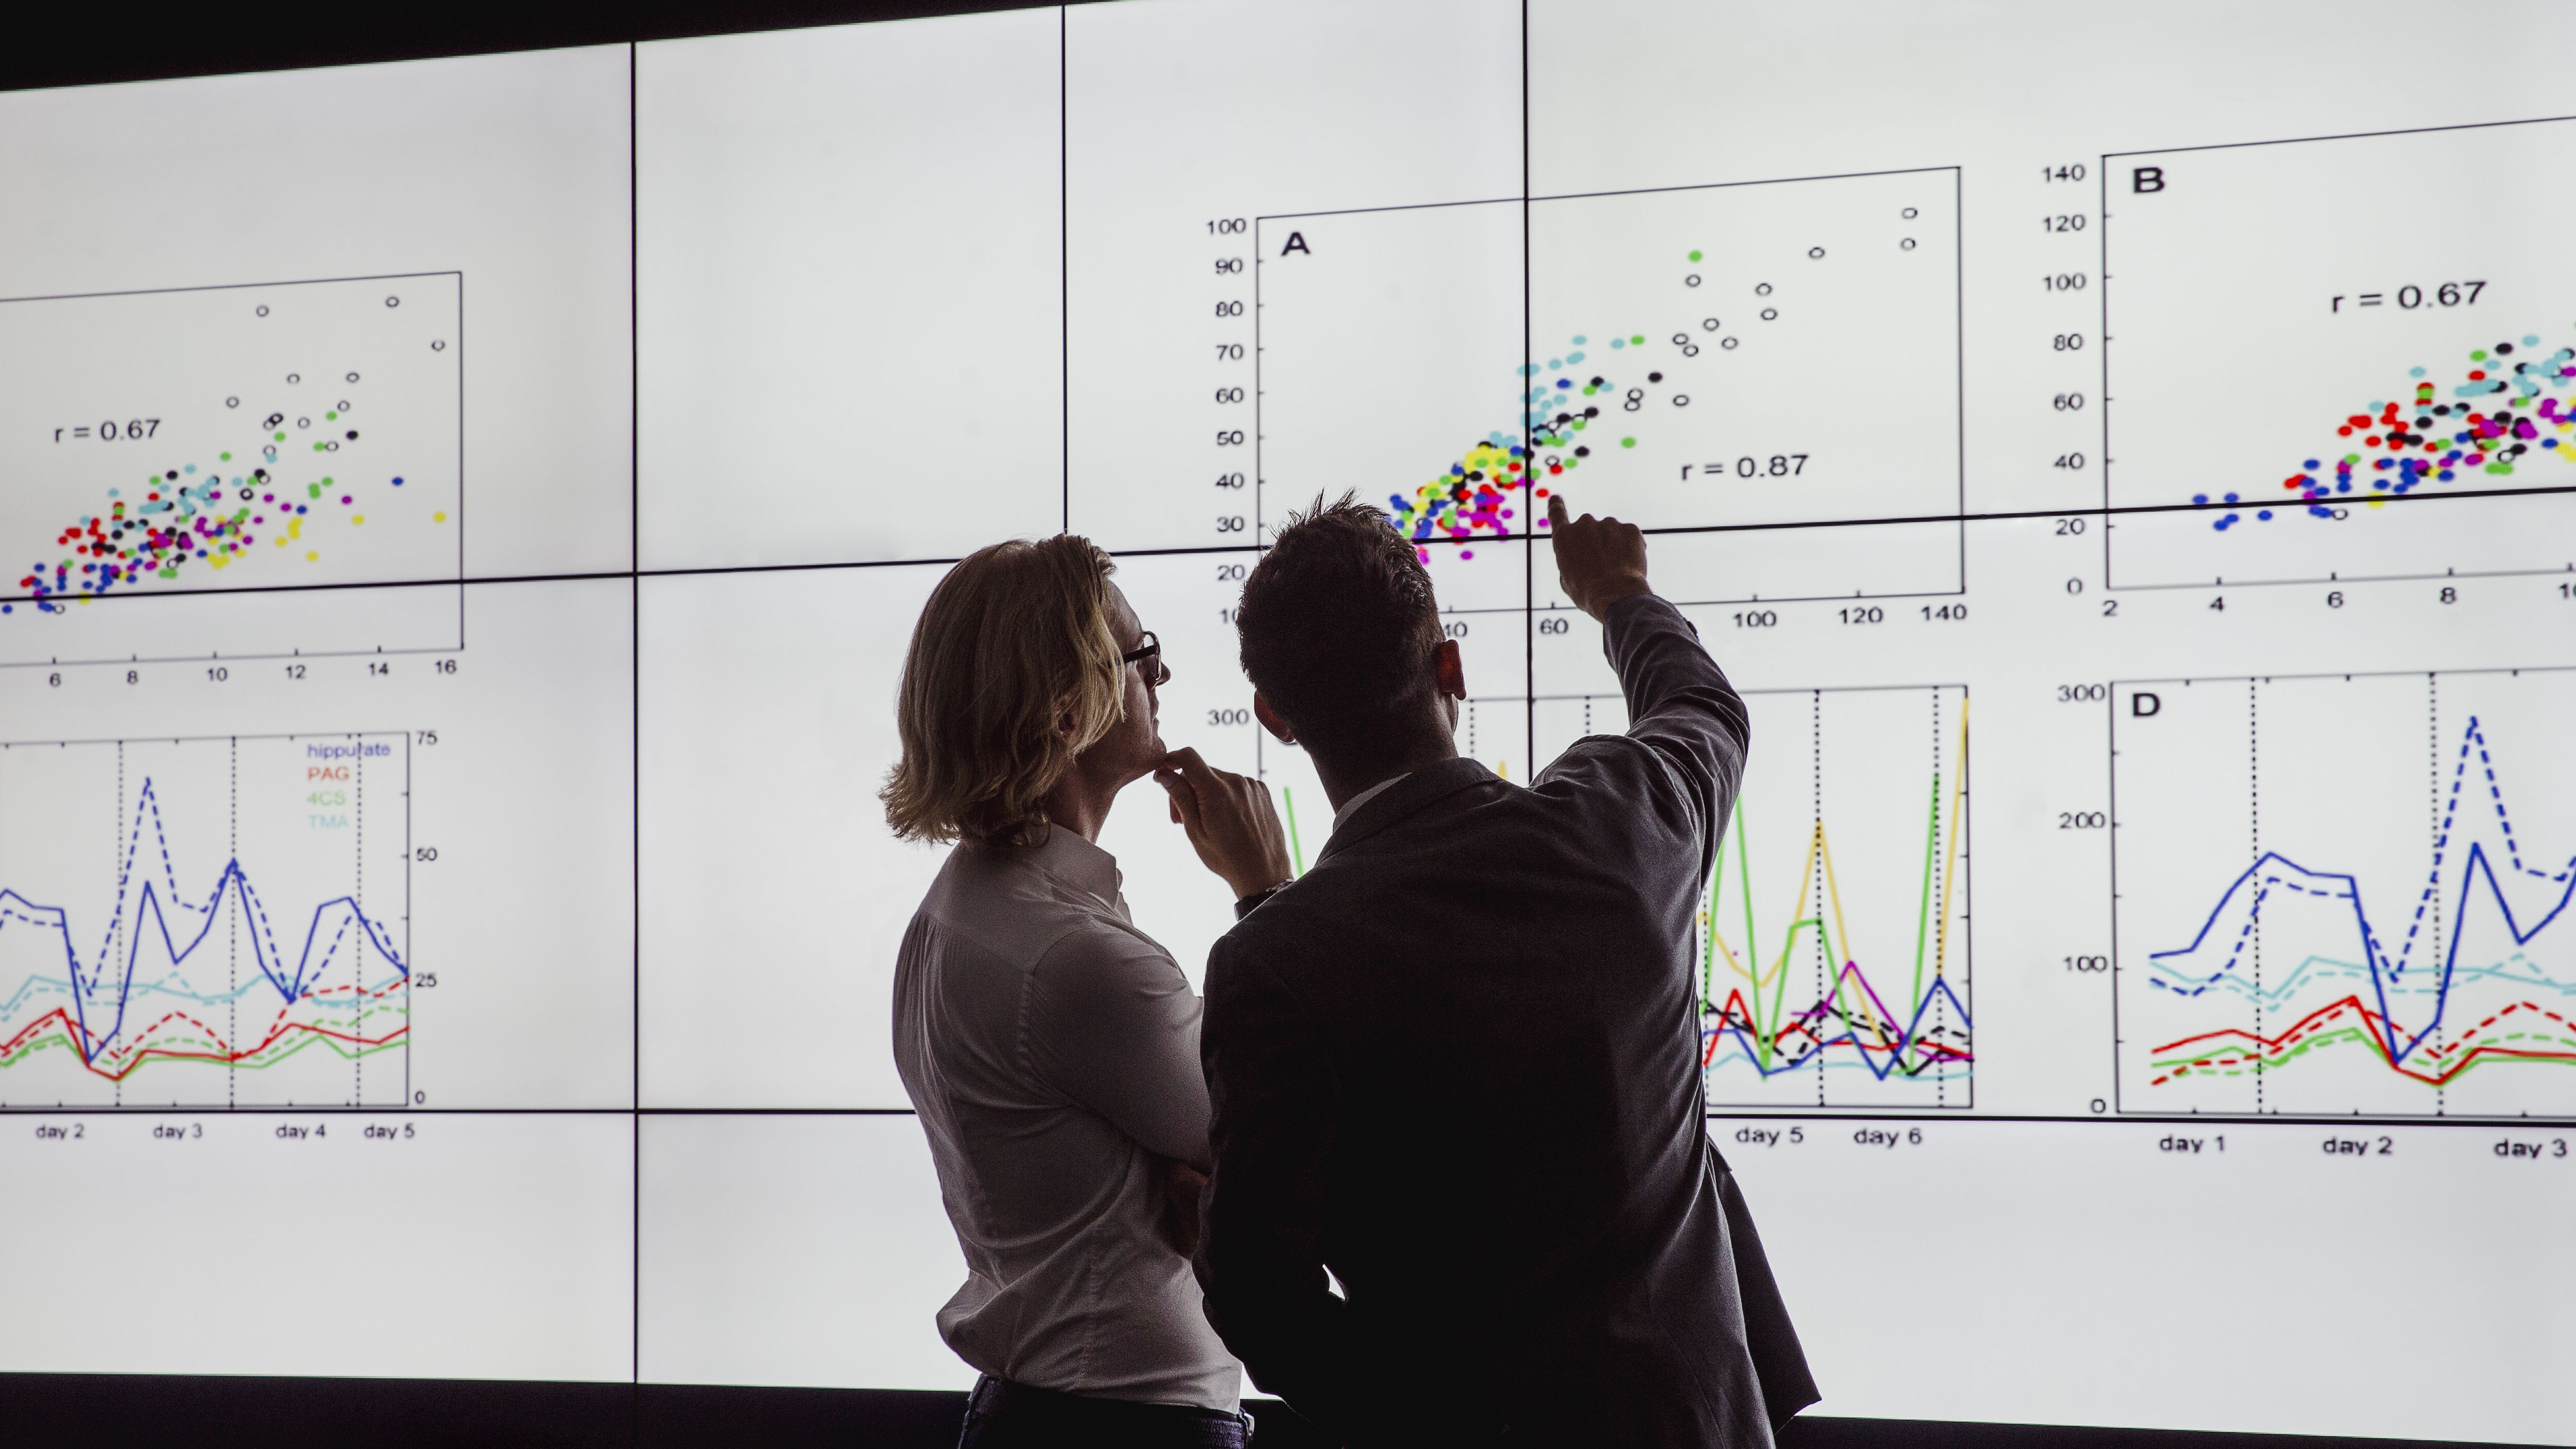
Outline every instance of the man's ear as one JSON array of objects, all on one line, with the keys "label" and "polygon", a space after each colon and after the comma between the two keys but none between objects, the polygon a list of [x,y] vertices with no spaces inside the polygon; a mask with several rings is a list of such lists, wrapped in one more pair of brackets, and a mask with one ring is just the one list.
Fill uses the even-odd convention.
[{"label": "man's ear", "polygon": [[1256,691],[1253,703],[1254,716],[1266,730],[1283,743],[1296,744],[1294,730],[1285,719],[1279,716],[1264,696]]},{"label": "man's ear", "polygon": [[1435,652],[1434,665],[1435,681],[1439,695],[1463,701],[1467,698],[1467,688],[1464,676],[1462,655],[1459,643],[1453,639],[1445,639]]}]

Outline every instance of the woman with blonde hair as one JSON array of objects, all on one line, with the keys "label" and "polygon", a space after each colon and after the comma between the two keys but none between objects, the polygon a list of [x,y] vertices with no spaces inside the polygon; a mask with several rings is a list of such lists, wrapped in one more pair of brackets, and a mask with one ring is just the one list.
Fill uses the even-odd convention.
[{"label": "woman with blonde hair", "polygon": [[1170,954],[1130,919],[1115,860],[1095,843],[1119,791],[1153,773],[1203,860],[1245,900],[1279,886],[1290,871],[1266,787],[1161,746],[1155,689],[1169,677],[1157,642],[1110,579],[1114,563],[1085,538],[995,544],[958,563],[933,592],[912,636],[898,702],[902,756],[881,793],[890,827],[905,839],[958,842],[909,926],[898,959],[894,996],[895,1058],[928,1140],[970,1277],[937,1317],[944,1340],[980,1372],[960,1444],[995,1449],[1026,1445],[1241,1446],[1249,1422],[1237,1412],[1241,1370],[1207,1322],[1191,1267],[1211,1110],[1198,1055],[1201,1003]]}]

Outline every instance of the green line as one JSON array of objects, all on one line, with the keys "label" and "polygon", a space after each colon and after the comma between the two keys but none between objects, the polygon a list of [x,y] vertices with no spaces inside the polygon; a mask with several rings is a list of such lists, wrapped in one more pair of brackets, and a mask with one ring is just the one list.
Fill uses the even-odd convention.
[{"label": "green line", "polygon": [[1926,846],[1921,898],[1918,907],[1918,936],[1914,965],[1912,990],[1908,997],[1909,1009],[1923,1000],[1922,984],[1924,958],[1928,935],[1929,910],[1932,894],[1934,860],[1941,803],[1940,776],[1936,768],[1932,780],[1931,811],[1927,821]]},{"label": "green line", "polygon": [[1715,928],[1719,885],[1722,880],[1726,838],[1721,834],[1710,880],[1704,929],[1702,1012],[1713,1007],[1713,965],[1715,950]]},{"label": "green line", "polygon": [[1286,808],[1286,818],[1291,841],[1295,875],[1300,876],[1304,873],[1302,850],[1299,840],[1293,804],[1293,792],[1283,785],[1281,792]]}]

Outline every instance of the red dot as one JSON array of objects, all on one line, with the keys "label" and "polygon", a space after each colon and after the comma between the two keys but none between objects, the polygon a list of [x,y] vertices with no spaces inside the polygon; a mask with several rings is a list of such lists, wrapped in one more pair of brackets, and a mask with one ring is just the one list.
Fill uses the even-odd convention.
[{"label": "red dot", "polygon": [[2338,434],[2341,436],[2350,436],[2353,431],[2352,426],[2346,425],[2338,428]]},{"label": "red dot", "polygon": [[2486,379],[2486,373],[2482,370],[2473,370],[2468,375],[2469,379],[2473,381],[2481,381]]}]

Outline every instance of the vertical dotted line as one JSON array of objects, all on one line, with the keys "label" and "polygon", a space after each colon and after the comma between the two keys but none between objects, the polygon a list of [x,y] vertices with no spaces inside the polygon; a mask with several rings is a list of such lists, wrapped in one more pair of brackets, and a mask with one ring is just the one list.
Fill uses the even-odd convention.
[{"label": "vertical dotted line", "polygon": [[1476,704],[1471,699],[1466,706],[1467,746],[1466,753],[1472,758],[1477,756],[1476,741]]},{"label": "vertical dotted line", "polygon": [[[1941,870],[1942,773],[1941,688],[1931,689],[1931,758],[1933,767],[1932,824],[1928,872]],[[1930,881],[1934,892],[1932,929],[1935,935],[1934,976],[1932,1002],[1934,1020],[1933,1041],[1946,1042],[1946,1012],[1942,1003],[1944,978],[1941,945],[1946,923],[1946,880],[1935,874]],[[1936,1088],[1936,1107],[1946,1107],[1946,1071],[1924,1054],[1920,1039],[1914,1045],[1918,1060],[1933,1074]]]},{"label": "vertical dotted line", "polygon": [[[2428,837],[2435,869],[2430,895],[2433,936],[2432,962],[2436,963],[2436,980],[2448,986],[2450,974],[2438,965],[2447,961],[2442,945],[2443,923],[2439,878],[2442,844],[2441,736],[2438,694],[2438,672],[2428,672]],[[2444,1029],[2438,1017],[2430,1040],[2436,1065],[2436,1116],[2446,1115],[2446,1084],[2440,1080]],[[2364,940],[2365,952],[2376,950],[2368,940]],[[2436,1000],[2444,1001],[2445,993]]]},{"label": "vertical dotted line", "polygon": [[[1817,883],[1816,926],[1813,933],[1816,968],[1817,1009],[1815,1023],[1811,1028],[1811,1052],[1816,1063],[1817,1107],[1827,1106],[1826,1077],[1826,1054],[1820,1034],[1823,1020],[1829,1014],[1828,965],[1823,924],[1823,865],[1819,859],[1815,875]],[[1820,850],[1822,811],[1822,690],[1811,691],[1811,810],[1810,851]]]},{"label": "vertical dotted line", "polygon": [[[2252,948],[2254,1035],[2253,1066],[2257,1114],[2264,1110],[2264,1082],[2265,1048],[2263,1043],[2262,924],[2263,889],[2259,876],[2253,897]],[[2259,702],[2260,680],[2248,678],[2249,773],[2248,778],[2249,823],[2251,854],[2259,873],[2262,856],[2260,825]]]}]

